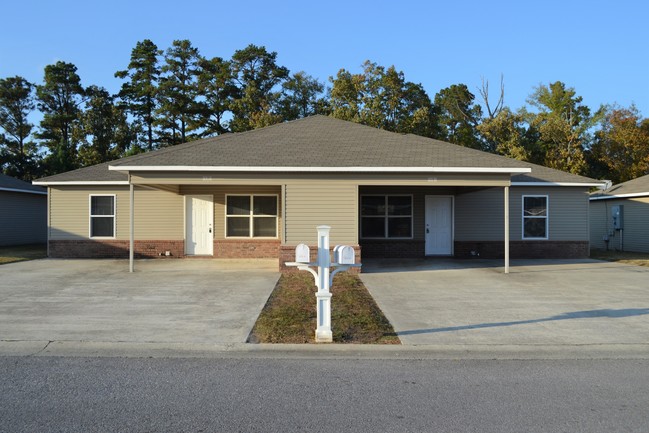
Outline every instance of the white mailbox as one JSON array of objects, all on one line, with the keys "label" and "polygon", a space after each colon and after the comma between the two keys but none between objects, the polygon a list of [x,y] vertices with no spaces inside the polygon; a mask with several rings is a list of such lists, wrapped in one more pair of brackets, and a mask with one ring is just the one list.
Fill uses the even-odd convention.
[{"label": "white mailbox", "polygon": [[342,246],[343,245],[335,245],[333,249],[333,262],[336,263],[340,263],[339,256],[340,258],[340,254],[339,251]]},{"label": "white mailbox", "polygon": [[305,244],[298,244],[295,249],[295,261],[298,262],[305,263],[309,263],[310,261],[310,248]]},{"label": "white mailbox", "polygon": [[339,255],[338,260],[337,262],[341,264],[354,264],[355,262],[355,253],[354,249],[350,246],[342,246],[339,250]]}]

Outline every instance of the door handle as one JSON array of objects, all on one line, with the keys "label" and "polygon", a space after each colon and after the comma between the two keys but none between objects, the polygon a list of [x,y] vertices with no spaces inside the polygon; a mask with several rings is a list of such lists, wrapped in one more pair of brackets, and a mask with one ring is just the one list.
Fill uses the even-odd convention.
[{"label": "door handle", "polygon": [[426,228],[426,232],[428,235],[429,231],[429,228]]},{"label": "door handle", "polygon": [[209,228],[209,233],[212,233],[212,228]]}]

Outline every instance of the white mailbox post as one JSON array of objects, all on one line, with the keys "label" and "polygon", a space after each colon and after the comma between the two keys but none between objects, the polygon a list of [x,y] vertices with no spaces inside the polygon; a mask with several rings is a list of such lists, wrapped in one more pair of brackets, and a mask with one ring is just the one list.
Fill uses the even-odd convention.
[{"label": "white mailbox post", "polygon": [[[316,227],[318,235],[318,253],[316,262],[310,262],[310,251],[308,246],[300,243],[296,248],[296,261],[284,263],[288,266],[293,266],[301,270],[309,271],[314,277],[317,290],[316,296],[317,300],[317,327],[315,333],[315,342],[333,342],[331,323],[331,296],[330,288],[332,284],[334,275],[339,272],[347,270],[352,267],[360,267],[362,264],[355,264],[355,252],[351,246],[337,245],[334,249],[334,263],[330,262],[329,239],[330,226],[321,225]],[[332,267],[336,269],[330,273]],[[312,268],[317,266],[317,271]]]}]

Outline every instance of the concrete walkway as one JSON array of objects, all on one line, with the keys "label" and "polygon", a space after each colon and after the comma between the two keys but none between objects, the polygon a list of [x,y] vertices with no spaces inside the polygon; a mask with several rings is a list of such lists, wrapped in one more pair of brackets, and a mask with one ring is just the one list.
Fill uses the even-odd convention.
[{"label": "concrete walkway", "polygon": [[65,260],[47,259],[4,265],[0,266],[0,341],[66,341],[177,344],[227,344],[244,342],[279,278],[277,260],[257,260],[253,261],[188,259],[184,260],[149,260],[135,261],[136,273],[128,273],[128,260]]},{"label": "concrete walkway", "polygon": [[495,346],[630,345],[645,345],[649,354],[649,268],[589,260],[565,261],[512,261],[511,274],[503,274],[502,261],[435,259],[410,261],[388,260],[366,262],[361,277],[370,292],[393,325],[404,345],[466,346],[464,347]]}]

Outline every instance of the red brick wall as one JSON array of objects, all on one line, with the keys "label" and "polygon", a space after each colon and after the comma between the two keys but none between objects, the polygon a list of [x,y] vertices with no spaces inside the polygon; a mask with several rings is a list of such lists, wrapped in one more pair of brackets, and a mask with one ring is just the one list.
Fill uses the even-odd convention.
[{"label": "red brick wall", "polygon": [[[51,240],[49,243],[49,249],[50,257],[55,258],[129,258],[129,241],[121,240]],[[173,258],[184,257],[184,241],[156,240],[136,240],[134,243],[134,258],[157,258],[161,257],[165,258],[169,257]],[[170,251],[171,256],[165,256],[165,251]]]},{"label": "red brick wall", "polygon": [[[588,241],[510,241],[510,258],[531,259],[541,258],[554,259],[587,258],[590,254]],[[456,257],[475,257],[471,252],[477,252],[481,258],[504,258],[504,241],[464,242],[456,241],[454,244]]]},{"label": "red brick wall", "polygon": [[277,258],[280,244],[279,240],[272,239],[268,240],[257,240],[251,239],[241,240],[228,239],[224,240],[214,240],[214,258]]},{"label": "red brick wall", "polygon": [[[295,262],[295,246],[289,246],[283,245],[279,247],[279,254],[280,272],[294,272],[298,271],[296,267],[290,267],[285,265],[286,262]],[[315,262],[317,259],[317,252],[318,250],[317,245],[309,245],[311,259],[310,257],[311,262]],[[351,247],[353,247],[355,251],[355,263],[361,263],[361,247],[357,245]],[[347,272],[360,273],[360,268],[352,268]],[[333,260],[333,246],[330,249],[330,259]]]},{"label": "red brick wall", "polygon": [[363,252],[363,256],[366,258],[417,258],[424,257],[425,253],[425,241],[419,240],[363,240],[361,244]]}]

